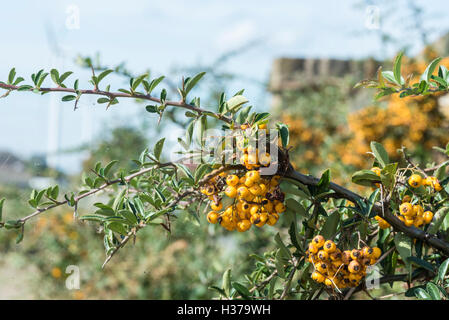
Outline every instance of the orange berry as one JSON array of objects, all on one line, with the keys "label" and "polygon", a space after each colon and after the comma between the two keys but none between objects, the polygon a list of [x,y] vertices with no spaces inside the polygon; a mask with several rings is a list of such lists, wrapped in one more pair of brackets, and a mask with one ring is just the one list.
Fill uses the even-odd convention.
[{"label": "orange berry", "polygon": [[409,177],[408,181],[409,185],[414,188],[417,188],[421,186],[423,181],[422,177],[418,174],[413,174]]},{"label": "orange berry", "polygon": [[425,224],[429,224],[432,221],[433,217],[433,212],[429,211],[425,211],[423,215],[423,219]]},{"label": "orange berry", "polygon": [[401,214],[405,216],[410,216],[410,217],[414,215],[414,212],[413,207],[410,203],[406,202],[407,203],[402,203],[399,208]]}]

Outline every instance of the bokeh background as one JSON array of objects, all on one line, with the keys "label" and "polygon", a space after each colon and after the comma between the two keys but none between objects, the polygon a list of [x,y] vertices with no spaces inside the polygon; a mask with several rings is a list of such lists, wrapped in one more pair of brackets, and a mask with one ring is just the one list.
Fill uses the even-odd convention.
[{"label": "bokeh background", "polygon": [[[276,119],[290,125],[292,152],[291,158],[301,172],[316,174],[330,166],[334,181],[351,186],[348,177],[352,170],[371,166],[366,155],[371,140],[381,141],[393,158],[398,147],[405,144],[418,160],[433,160],[432,146],[444,146],[449,140],[449,100],[446,96],[427,97],[416,100],[391,98],[375,102],[371,90],[353,90],[354,84],[363,78],[372,77],[380,64],[388,66],[398,50],[405,50],[404,73],[422,72],[430,58],[449,55],[449,14],[444,10],[446,1],[381,1],[348,0],[344,1],[189,1],[74,1],[10,2],[2,4],[0,15],[2,38],[0,80],[5,80],[12,67],[29,81],[29,76],[42,68],[74,71],[82,87],[88,86],[90,71],[85,62],[88,57],[97,67],[116,68],[119,73],[110,77],[112,87],[126,86],[129,76],[150,72],[152,77],[166,75],[165,87],[174,98],[182,76],[190,76],[201,71],[208,72],[194,94],[201,96],[202,105],[215,107],[218,93],[223,91],[230,95],[241,89],[258,111],[270,110]],[[220,284],[222,272],[231,266],[236,279],[252,269],[254,262],[247,255],[270,250],[274,230],[259,230],[241,235],[227,233],[192,218],[188,213],[180,213],[172,235],[157,229],[145,230],[136,243],[122,251],[105,270],[101,270],[104,252],[100,235],[95,228],[73,221],[72,212],[60,210],[46,214],[30,223],[23,242],[16,246],[14,234],[0,233],[0,299],[19,299],[54,298],[71,299],[189,299],[212,298],[216,294],[207,287]],[[31,93],[13,93],[0,101],[0,198],[7,197],[5,215],[12,218],[31,213],[26,204],[31,189],[59,183],[65,191],[76,188],[83,170],[89,170],[96,161],[120,160],[122,166],[132,166],[130,160],[159,137],[175,129],[183,129],[183,118],[175,112],[158,127],[157,117],[145,111],[144,105],[126,100],[106,111],[94,98],[83,97],[76,112],[71,104],[61,103],[59,94],[39,96]],[[72,264],[80,268],[81,282],[80,290],[68,290],[65,285],[66,268]],[[85,201],[79,213],[90,213],[92,203]],[[169,145],[177,140],[174,135],[169,135]],[[442,63],[449,66],[446,58]]]}]

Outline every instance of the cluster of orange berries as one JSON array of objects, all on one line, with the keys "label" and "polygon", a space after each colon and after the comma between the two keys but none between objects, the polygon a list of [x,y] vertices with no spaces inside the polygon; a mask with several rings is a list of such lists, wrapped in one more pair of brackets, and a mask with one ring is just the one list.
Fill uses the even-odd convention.
[{"label": "cluster of orange berries", "polygon": [[[418,188],[421,186],[427,186],[431,188],[435,191],[438,192],[442,190],[442,187],[437,178],[433,176],[429,176],[425,178],[422,178],[422,176],[418,174],[413,174],[409,177],[408,182],[408,184],[413,188]],[[377,175],[380,176],[381,172],[381,168],[377,167],[374,167],[370,170],[373,172]],[[376,183],[376,186],[379,187],[379,183]]]},{"label": "cluster of orange berries", "polygon": [[[249,230],[253,224],[260,228],[266,224],[271,226],[275,225],[279,218],[279,214],[283,213],[286,209],[283,203],[285,194],[280,191],[279,184],[280,176],[276,175],[268,178],[262,178],[258,170],[251,170],[240,176],[233,174],[227,175],[223,173],[213,178],[210,183],[201,188],[201,192],[207,195],[211,201],[210,206],[212,210],[207,214],[207,221],[213,224],[218,223],[226,229],[230,231],[236,230],[242,232]],[[223,210],[223,203],[220,194],[223,188],[226,196],[232,199],[232,203]]]},{"label": "cluster of orange berries", "polygon": [[[400,214],[396,215],[407,227],[414,226],[418,228],[424,225],[430,224],[432,220],[434,215],[432,211],[424,211],[424,209],[421,205],[417,204],[413,205],[411,202],[411,197],[407,194],[402,200],[402,204],[400,205],[399,210]],[[381,229],[388,229],[391,225],[387,221],[377,215],[375,218],[378,222]]]},{"label": "cluster of orange berries", "polygon": [[[241,136],[237,138],[237,148],[243,153],[240,158],[240,164],[244,165],[247,170],[252,170],[256,169],[260,167],[266,167],[270,165],[272,159],[271,158],[270,153],[261,151],[257,146],[249,145],[245,147],[245,137]],[[258,129],[266,130],[266,124],[262,124],[258,125]],[[246,130],[248,127],[248,125],[244,124],[240,126],[242,130]]]},{"label": "cluster of orange berries", "polygon": [[349,287],[356,287],[366,275],[367,267],[376,263],[381,255],[381,250],[377,247],[372,248],[367,246],[360,250],[356,249],[341,251],[332,240],[325,240],[323,236],[317,234],[309,244],[306,253],[308,261],[314,265],[314,271],[311,276],[313,280],[319,283],[324,283],[326,286],[341,289]]},{"label": "cluster of orange berries", "polygon": [[428,186],[434,189],[434,191],[438,192],[442,190],[442,187],[439,182],[437,178],[433,176],[429,176],[425,178],[422,178],[422,176],[418,174],[413,174],[409,177],[408,181],[409,185],[414,188],[417,188],[421,186]]}]

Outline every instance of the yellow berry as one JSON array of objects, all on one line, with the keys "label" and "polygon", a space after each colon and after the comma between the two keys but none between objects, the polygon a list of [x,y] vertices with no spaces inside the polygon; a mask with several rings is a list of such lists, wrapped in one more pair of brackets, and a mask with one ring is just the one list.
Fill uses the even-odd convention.
[{"label": "yellow berry", "polygon": [[356,260],[361,257],[361,252],[359,250],[355,249],[354,248],[351,252],[351,258],[354,260]]},{"label": "yellow berry", "polygon": [[433,217],[433,212],[429,211],[425,211],[423,215],[423,219],[425,224],[429,224],[432,221]]},{"label": "yellow berry", "polygon": [[239,177],[236,175],[228,175],[226,179],[226,183],[230,186],[235,186],[237,185],[239,181]]},{"label": "yellow berry", "polygon": [[416,217],[414,220],[414,221],[413,225],[418,228],[422,225],[424,224],[425,220],[424,221],[423,217]]},{"label": "yellow berry", "polygon": [[275,211],[278,213],[283,213],[286,209],[283,203],[281,201],[279,204],[278,202],[275,206]]},{"label": "yellow berry", "polygon": [[245,219],[237,223],[237,230],[240,232],[244,232],[251,228],[251,223],[250,221]]},{"label": "yellow berry", "polygon": [[248,196],[249,192],[249,191],[245,186],[241,186],[237,188],[237,193],[239,198],[244,198]]},{"label": "yellow berry", "polygon": [[405,195],[402,200],[402,203],[409,202],[411,202],[411,196],[407,195]]},{"label": "yellow berry", "polygon": [[237,190],[236,188],[232,186],[228,186],[225,190],[225,194],[229,197],[231,198],[235,198],[237,195]]},{"label": "yellow berry", "polygon": [[324,250],[320,250],[317,255],[320,260],[327,260],[329,258],[329,254],[325,251]]},{"label": "yellow berry", "polygon": [[414,221],[413,217],[405,217],[405,219],[404,224],[408,227],[412,226],[414,222]]},{"label": "yellow berry", "polygon": [[358,273],[361,269],[360,263],[355,260],[354,260],[350,262],[348,266],[348,271],[352,273]]},{"label": "yellow berry", "polygon": [[374,259],[378,259],[381,255],[381,249],[377,247],[373,247],[372,250],[373,248],[373,257]]},{"label": "yellow berry", "polygon": [[258,184],[256,184],[252,185],[249,189],[249,190],[253,195],[258,196],[262,194],[262,190]]},{"label": "yellow berry", "polygon": [[410,216],[410,217],[414,215],[414,212],[413,207],[410,203],[406,202],[407,203],[402,203],[399,208],[401,214],[405,216]]},{"label": "yellow berry", "polygon": [[365,248],[362,248],[362,256],[365,258],[369,258],[369,259],[373,257],[374,250],[372,250],[374,249],[367,246],[363,247]]},{"label": "yellow berry", "polygon": [[315,243],[309,243],[308,249],[310,253],[316,254],[318,251],[318,247],[313,244]]},{"label": "yellow berry", "polygon": [[313,280],[319,283],[321,283],[325,281],[325,277],[320,273],[316,271],[314,272],[313,272],[311,277],[312,277]]},{"label": "yellow berry", "polygon": [[221,201],[219,201],[218,204],[214,202],[212,202],[210,206],[212,210],[216,211],[220,211],[222,209],[223,205]]},{"label": "yellow berry", "polygon": [[256,204],[253,204],[250,209],[250,214],[253,215],[257,214],[259,212],[260,206]]},{"label": "yellow berry", "polygon": [[323,236],[319,235],[318,235],[316,236],[312,239],[312,241],[313,245],[317,247],[318,248],[322,247],[324,244],[325,240]]},{"label": "yellow berry", "polygon": [[326,252],[331,253],[335,251],[336,251],[336,247],[335,243],[331,240],[327,240],[324,244],[323,248]]},{"label": "yellow berry", "polygon": [[409,185],[414,188],[417,188],[421,186],[423,181],[422,177],[418,174],[412,174],[408,180]]},{"label": "yellow berry", "polygon": [[217,223],[219,216],[219,214],[218,213],[214,211],[210,211],[207,216],[207,218],[208,222],[213,224]]}]

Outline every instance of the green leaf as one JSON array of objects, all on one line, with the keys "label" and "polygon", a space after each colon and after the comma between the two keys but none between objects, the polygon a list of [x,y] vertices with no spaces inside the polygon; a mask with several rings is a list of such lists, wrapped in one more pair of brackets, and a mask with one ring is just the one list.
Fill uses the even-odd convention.
[{"label": "green leaf", "polygon": [[201,72],[188,80],[185,84],[185,94],[187,95],[198,82],[206,73],[207,72]]},{"label": "green leaf", "polygon": [[12,68],[9,73],[8,78],[8,84],[12,84],[14,80],[16,73],[15,68]]},{"label": "green leaf", "polygon": [[352,182],[360,185],[369,186],[373,186],[373,183],[378,182],[380,181],[380,177],[376,175],[373,171],[364,169],[359,171],[355,172],[352,177]]},{"label": "green leaf", "polygon": [[134,213],[128,210],[121,210],[117,213],[119,214],[125,218],[127,220],[133,225],[137,225],[138,221]]},{"label": "green leaf", "polygon": [[123,224],[119,222],[115,222],[115,221],[107,224],[107,228],[122,235],[127,235],[128,232],[127,231]]},{"label": "green leaf", "polygon": [[286,247],[281,238],[279,233],[278,232],[275,236],[275,241],[280,249],[282,253],[286,258],[290,259],[292,256],[290,250]]},{"label": "green leaf", "polygon": [[394,184],[395,180],[395,176],[397,169],[398,163],[389,163],[391,164],[387,164],[381,171],[381,176],[380,174],[381,181],[383,185],[389,188],[390,187]]},{"label": "green leaf", "polygon": [[141,75],[135,79],[132,86],[132,90],[135,91],[145,78],[149,76],[148,75],[146,72],[145,74]]},{"label": "green leaf", "polygon": [[216,286],[210,286],[209,289],[216,290],[220,295],[225,296],[226,296],[226,294],[223,289],[220,288]]},{"label": "green leaf", "polygon": [[375,156],[376,160],[380,163],[382,167],[385,167],[389,162],[389,158],[388,154],[384,148],[381,144],[375,141],[372,141],[370,145],[371,147],[371,149]]},{"label": "green leaf", "polygon": [[320,179],[317,185],[317,194],[320,194],[329,190],[330,180],[330,169],[326,169],[328,170],[325,170]]},{"label": "green leaf", "polygon": [[441,300],[440,290],[438,288],[434,283],[430,282],[428,282],[426,286],[426,290],[429,294],[432,300]]},{"label": "green leaf", "polygon": [[192,138],[195,125],[196,121],[197,120],[192,120],[187,127],[186,134],[186,142],[190,147],[191,141],[192,143]]},{"label": "green leaf", "polygon": [[224,273],[223,275],[222,284],[223,289],[226,295],[226,297],[228,297],[230,296],[231,284],[231,269],[227,269]]},{"label": "green leaf", "polygon": [[209,164],[201,164],[196,168],[195,172],[194,177],[195,182],[198,182],[206,173],[210,171],[210,169],[211,169]]},{"label": "green leaf", "polygon": [[57,199],[57,198],[59,194],[59,186],[58,185],[54,186],[51,190],[51,198],[53,199]]},{"label": "green leaf", "polygon": [[10,220],[5,222],[4,227],[7,229],[16,229],[21,227],[21,223],[19,221],[15,220]]},{"label": "green leaf", "polygon": [[435,270],[434,266],[430,263],[424,260],[412,256],[407,258],[407,261],[412,263],[429,271],[432,273],[435,273]]},{"label": "green leaf", "polygon": [[55,83],[55,84],[59,85],[60,84],[59,77],[59,72],[55,69],[51,69],[50,73],[51,77],[51,78]]},{"label": "green leaf", "polygon": [[84,215],[79,218],[80,220],[93,221],[104,221],[105,217],[105,216],[97,214],[90,214],[88,215]]},{"label": "green leaf", "polygon": [[162,152],[165,140],[165,138],[163,138],[159,140],[154,147],[154,148],[153,152],[157,160],[159,160]]},{"label": "green leaf", "polygon": [[112,207],[114,211],[118,211],[123,203],[124,197],[127,190],[126,189],[122,189],[122,190],[116,197],[113,203]]},{"label": "green leaf", "polygon": [[300,251],[301,252],[303,252],[303,250],[299,242],[298,235],[298,233],[296,223],[296,219],[294,219],[291,224],[289,228],[289,232],[290,240],[296,249]]},{"label": "green leaf", "polygon": [[439,67],[438,76],[447,82],[449,79],[449,74],[448,70],[444,65],[440,65]]},{"label": "green leaf", "polygon": [[163,76],[160,77],[155,79],[150,82],[149,87],[147,93],[150,94],[151,94],[151,93],[156,87],[165,77]]},{"label": "green leaf", "polygon": [[22,228],[19,232],[16,238],[16,244],[19,244],[21,241],[22,243],[22,241],[24,237],[24,233],[23,226]]},{"label": "green leaf", "polygon": [[401,75],[401,63],[404,52],[401,52],[396,56],[393,68],[394,76],[396,82],[402,85],[404,81]]},{"label": "green leaf", "polygon": [[328,239],[335,235],[336,232],[340,221],[340,215],[338,211],[334,211],[331,215],[327,217],[326,221],[322,228],[320,233],[324,238]]},{"label": "green leaf", "polygon": [[110,100],[108,98],[102,97],[100,98],[98,98],[97,103],[101,104],[108,103]]},{"label": "green leaf", "polygon": [[74,95],[67,95],[61,98],[63,99],[60,99],[64,102],[66,102],[71,101],[76,99],[76,96]]},{"label": "green leaf", "polygon": [[205,131],[207,128],[207,116],[203,115],[197,122],[196,138],[198,143],[202,146],[204,146],[205,142],[205,138],[204,135]]},{"label": "green leaf", "polygon": [[43,82],[48,75],[48,73],[43,73],[39,78],[39,80],[37,82],[37,87],[40,88]]},{"label": "green leaf", "polygon": [[441,207],[435,214],[433,220],[430,225],[427,231],[428,233],[433,234],[437,232],[440,228],[446,216],[449,212],[449,207]]},{"label": "green leaf", "polygon": [[295,213],[298,214],[303,217],[308,217],[304,208],[299,202],[292,198],[288,198],[285,202],[286,203],[286,207],[291,210]]},{"label": "green leaf", "polygon": [[425,81],[428,83],[430,82],[431,76],[434,71],[441,60],[443,58],[439,57],[435,59],[427,66],[427,67],[424,72],[421,76],[420,80]]},{"label": "green leaf", "polygon": [[178,163],[174,164],[185,174],[187,178],[191,179],[192,183],[194,180],[194,178],[190,171],[185,165]]},{"label": "green leaf", "polygon": [[280,249],[279,249],[276,254],[275,259],[275,264],[278,274],[281,278],[285,278],[285,277],[284,262],[283,264],[284,259],[283,255],[281,253]]},{"label": "green leaf", "polygon": [[395,245],[398,252],[400,256],[406,265],[409,270],[411,266],[409,261],[408,258],[411,257],[412,248],[411,239],[407,236],[401,233],[397,233],[394,238]]},{"label": "green leaf", "polygon": [[287,125],[282,123],[279,123],[275,126],[277,126],[281,139],[282,146],[285,148],[288,146],[289,142],[289,130]]},{"label": "green leaf", "polygon": [[64,73],[59,77],[59,83],[61,84],[74,72],[69,71]]},{"label": "green leaf", "polygon": [[400,83],[396,81],[396,79],[394,73],[391,71],[383,71],[382,74],[383,78],[385,78],[388,82],[392,82],[391,83],[400,85]]},{"label": "green leaf", "polygon": [[147,112],[154,113],[159,113],[159,110],[157,106],[153,105],[147,105],[146,108]]},{"label": "green leaf", "polygon": [[424,300],[431,300],[431,298],[429,294],[423,289],[422,288],[418,288],[417,290],[416,288],[415,294],[417,298]]},{"label": "green leaf", "polygon": [[104,176],[107,176],[110,171],[114,165],[118,163],[120,161],[116,160],[112,160],[109,164],[108,163],[104,169]]},{"label": "green leaf", "polygon": [[240,293],[243,298],[248,299],[250,298],[251,294],[249,290],[243,285],[239,283],[234,281],[233,283],[232,281],[232,287],[239,293]]},{"label": "green leaf", "polygon": [[238,95],[231,98],[227,101],[227,106],[228,104],[229,111],[233,112],[237,110],[237,108],[241,106],[249,101],[248,99],[241,95]]},{"label": "green leaf", "polygon": [[2,221],[3,207],[5,202],[5,198],[2,198],[0,201],[0,221]]},{"label": "green leaf", "polygon": [[440,165],[440,167],[435,171],[434,175],[437,179],[441,181],[442,180],[445,178],[446,172],[445,174],[447,163],[448,165],[448,161],[447,161]]},{"label": "green leaf", "polygon": [[449,259],[448,257],[440,266],[438,272],[438,277],[439,281],[443,281],[445,276],[446,276],[449,266]]},{"label": "green leaf", "polygon": [[106,70],[99,74],[97,78],[97,84],[99,84],[101,80],[105,78],[108,75],[113,72],[115,71],[109,69],[107,70]]}]

